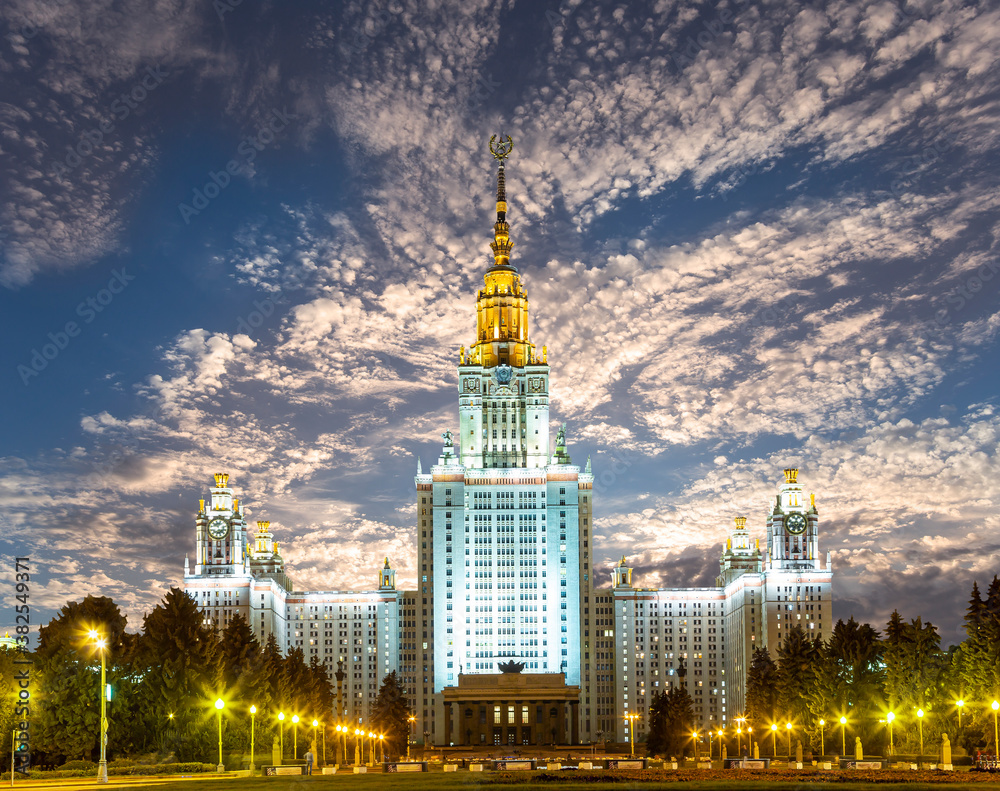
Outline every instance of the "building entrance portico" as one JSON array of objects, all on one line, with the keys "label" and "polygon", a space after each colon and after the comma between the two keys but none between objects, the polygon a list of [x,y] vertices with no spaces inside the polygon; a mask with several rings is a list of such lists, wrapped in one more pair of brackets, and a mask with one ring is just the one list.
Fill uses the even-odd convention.
[{"label": "building entrance portico", "polygon": [[578,730],[580,687],[565,684],[565,674],[536,674],[502,673],[498,674],[463,674],[459,676],[458,686],[444,688],[446,742],[458,746],[529,746],[579,743]]}]

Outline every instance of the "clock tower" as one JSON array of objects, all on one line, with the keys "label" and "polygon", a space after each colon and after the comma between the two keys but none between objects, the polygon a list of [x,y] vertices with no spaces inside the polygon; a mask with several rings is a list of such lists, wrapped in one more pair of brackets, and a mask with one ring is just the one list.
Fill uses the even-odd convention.
[{"label": "clock tower", "polygon": [[210,501],[200,500],[196,521],[196,549],[195,574],[208,576],[221,575],[249,574],[250,554],[247,526],[239,502],[229,485],[229,475],[225,473],[215,473],[215,486],[210,491]]},{"label": "clock tower", "polygon": [[806,501],[802,485],[797,481],[798,468],[784,469],[784,479],[767,522],[767,551],[763,576],[763,642],[774,656],[791,629],[798,626],[804,629],[809,637],[828,639],[832,630],[832,560],[829,552],[822,558],[819,548],[819,517],[814,494]]},{"label": "clock tower", "polygon": [[768,543],[768,568],[781,569],[806,569],[818,567],[817,558],[819,552],[818,535],[818,525],[819,519],[814,496],[806,503],[802,485],[797,482],[798,469],[790,468],[784,470],[785,481],[776,497],[775,505],[769,517],[767,533]]}]

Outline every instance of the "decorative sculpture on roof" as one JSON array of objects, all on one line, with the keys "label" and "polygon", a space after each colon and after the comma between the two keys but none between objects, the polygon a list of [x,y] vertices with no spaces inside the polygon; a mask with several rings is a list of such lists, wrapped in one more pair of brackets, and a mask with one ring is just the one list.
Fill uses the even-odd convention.
[{"label": "decorative sculpture on roof", "polygon": [[509,674],[516,673],[521,673],[524,669],[527,663],[523,662],[518,662],[514,660],[509,660],[511,661],[498,663],[497,667],[503,673]]}]

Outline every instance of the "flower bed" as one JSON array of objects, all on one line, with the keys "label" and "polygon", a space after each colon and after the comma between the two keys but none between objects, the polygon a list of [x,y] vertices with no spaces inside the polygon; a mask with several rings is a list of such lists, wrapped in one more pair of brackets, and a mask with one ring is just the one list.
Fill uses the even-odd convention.
[{"label": "flower bed", "polygon": [[[786,781],[804,784],[870,783],[875,784],[897,783],[958,784],[967,785],[971,782],[1000,784],[1000,774],[958,772],[881,770],[836,770],[822,771],[810,767],[802,770],[775,769],[757,770],[748,769],[664,770],[660,769],[558,772],[540,772],[532,777],[532,782],[553,783],[664,783],[700,781],[730,783],[741,780]],[[507,784],[524,784],[524,773],[498,772],[483,779],[486,783]]]}]

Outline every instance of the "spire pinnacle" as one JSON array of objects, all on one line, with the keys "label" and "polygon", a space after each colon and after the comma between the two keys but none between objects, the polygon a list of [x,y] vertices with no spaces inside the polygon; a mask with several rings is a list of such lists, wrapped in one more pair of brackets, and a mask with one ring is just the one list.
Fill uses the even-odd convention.
[{"label": "spire pinnacle", "polygon": [[509,135],[505,137],[501,134],[499,143],[496,142],[498,136],[494,135],[490,138],[489,148],[494,157],[498,160],[497,193],[496,204],[497,218],[494,228],[494,240],[490,245],[494,254],[495,266],[509,266],[510,254],[513,245],[509,237],[509,226],[506,220],[507,207],[505,185],[505,161],[512,151],[513,144]]}]

